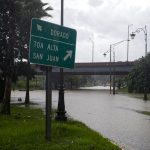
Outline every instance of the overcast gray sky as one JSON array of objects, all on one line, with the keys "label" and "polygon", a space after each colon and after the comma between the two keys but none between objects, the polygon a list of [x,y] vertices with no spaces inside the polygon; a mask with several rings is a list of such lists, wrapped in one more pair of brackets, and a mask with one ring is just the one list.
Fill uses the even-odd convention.
[{"label": "overcast gray sky", "polygon": [[[150,28],[150,0],[64,0],[64,26],[66,26],[77,30],[77,37],[76,58],[76,62],[92,62],[92,43],[90,39],[94,40],[94,62],[109,61],[109,54],[104,59],[103,53],[109,49],[109,45],[127,39],[128,25],[133,24],[130,28],[130,32],[134,31],[138,28],[144,28],[145,24],[147,26],[148,36],[148,53],[149,49],[150,40],[149,36]],[[145,55],[145,48],[144,33],[140,31],[136,36],[134,40],[130,41],[129,57],[129,61],[137,59]],[[55,23],[60,25],[60,8],[61,0],[42,0],[43,2],[47,2],[52,6],[54,10],[49,13],[54,17],[52,18],[46,18],[47,21]],[[127,42],[123,42],[123,43],[115,47],[115,56],[116,61],[127,61]]]}]

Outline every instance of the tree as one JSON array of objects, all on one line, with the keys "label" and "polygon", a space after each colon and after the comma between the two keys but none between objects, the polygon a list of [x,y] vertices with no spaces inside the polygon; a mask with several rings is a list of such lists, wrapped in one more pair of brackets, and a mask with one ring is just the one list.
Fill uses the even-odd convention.
[{"label": "tree", "polygon": [[5,90],[5,81],[1,75],[0,77],[0,103],[4,102],[3,101],[4,94]]},{"label": "tree", "polygon": [[148,92],[150,92],[150,54],[149,54],[145,57],[143,57],[136,61],[136,63],[134,67],[130,73],[129,72],[128,79],[128,92],[134,92],[143,93],[144,91],[144,87],[146,86],[147,93]]},{"label": "tree", "polygon": [[1,22],[0,29],[1,34],[0,41],[1,49],[0,53],[2,54],[1,60],[1,64],[0,69],[2,70],[5,81],[5,87],[3,100],[2,104],[2,108],[1,112],[5,114],[10,114],[10,103],[11,85],[12,75],[14,72],[14,54],[15,38],[17,37],[16,30],[16,22],[18,15],[19,6],[16,0],[15,2],[12,0],[0,0],[0,22]]},{"label": "tree", "polygon": [[21,59],[24,58],[28,59],[28,44],[29,40],[30,26],[31,18],[34,17],[39,18],[45,16],[50,16],[47,12],[48,10],[52,10],[52,8],[50,7],[43,7],[47,5],[47,3],[43,3],[39,0],[33,0],[32,2],[29,0],[0,0],[0,47],[0,70],[2,71],[2,75],[5,81],[5,86],[4,95],[2,103],[2,108],[1,112],[5,114],[10,114],[10,103],[11,87],[11,83],[13,78],[16,73],[15,66],[15,60],[17,56],[16,53],[21,53]]},{"label": "tree", "polygon": [[[28,60],[28,54],[29,50],[28,49],[29,47],[28,42],[29,44],[30,30],[31,19],[34,18],[41,18],[46,16],[51,17],[51,15],[47,13],[47,11],[52,10],[52,7],[46,7],[47,5],[47,3],[43,3],[39,0],[33,0],[32,2],[29,0],[22,0],[23,9],[22,10],[22,19],[20,20],[19,27],[21,32],[20,33],[22,39],[21,41],[25,44],[21,44],[23,45],[24,55],[27,60],[27,65],[29,69],[27,70],[31,70],[30,68],[30,64]],[[30,78],[28,73],[26,76],[26,90],[25,103],[28,104],[29,104],[29,80]],[[26,44],[26,49],[25,47]]]}]

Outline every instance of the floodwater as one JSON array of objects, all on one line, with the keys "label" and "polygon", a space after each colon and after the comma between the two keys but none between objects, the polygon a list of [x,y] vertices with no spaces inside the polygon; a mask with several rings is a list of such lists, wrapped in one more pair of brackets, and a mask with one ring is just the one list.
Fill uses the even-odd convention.
[{"label": "floodwater", "polygon": [[[128,95],[124,95],[118,94],[114,95],[110,95],[108,90],[97,90],[81,89],[79,90],[65,91],[65,103],[67,114],[73,118],[77,120],[81,121],[91,128],[95,130],[116,143],[121,147],[126,150],[150,150],[150,116],[140,113],[143,111],[150,112],[150,101],[146,102],[135,98],[128,97]],[[45,91],[31,91],[30,94],[31,101],[39,104],[39,107],[45,109]],[[26,92],[20,91],[13,91],[12,94],[12,99],[16,101],[20,96],[23,100]],[[53,108],[57,108],[58,96],[58,91],[53,91],[52,96],[52,100]]]}]

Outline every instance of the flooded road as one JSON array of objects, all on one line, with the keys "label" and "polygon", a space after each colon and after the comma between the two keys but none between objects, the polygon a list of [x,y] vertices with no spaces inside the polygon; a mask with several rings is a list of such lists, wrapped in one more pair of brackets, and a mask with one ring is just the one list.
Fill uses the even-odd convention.
[{"label": "flooded road", "polygon": [[[150,101],[146,102],[138,99],[129,97],[126,95],[117,94],[115,95],[110,95],[108,90],[91,90],[85,89],[87,90],[81,90],[65,91],[65,98],[66,110],[69,116],[77,120],[84,122],[86,125],[95,130],[116,143],[126,150],[150,150],[150,116],[140,113],[145,111],[150,112]],[[45,109],[45,91],[31,91],[30,94],[31,101],[38,103],[41,108]],[[20,96],[24,100],[25,92],[18,91],[14,91],[12,94],[12,99],[15,100]],[[58,96],[58,92],[53,90],[53,103],[53,108],[57,108]]]}]

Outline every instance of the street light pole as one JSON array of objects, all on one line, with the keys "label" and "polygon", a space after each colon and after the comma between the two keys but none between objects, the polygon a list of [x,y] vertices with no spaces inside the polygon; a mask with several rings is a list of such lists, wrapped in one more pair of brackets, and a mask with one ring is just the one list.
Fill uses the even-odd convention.
[{"label": "street light pole", "polygon": [[[110,95],[111,93],[111,84],[112,80],[111,82],[112,78],[111,75],[112,77],[112,72],[111,68],[112,66],[111,61],[112,63],[111,59],[111,55],[112,49],[113,48],[118,45],[128,40],[123,40],[121,41],[120,41],[116,43],[110,45],[110,50],[105,52],[103,55],[106,56],[108,52],[109,54],[110,52]],[[113,56],[114,60],[113,67],[113,94],[115,94],[115,52],[113,49]]]},{"label": "street light pole", "polygon": [[[145,65],[145,70],[144,68],[145,71],[144,76],[145,74],[144,85],[144,100],[145,100],[149,99],[147,97],[147,71],[146,62]],[[146,59],[147,53],[147,29],[145,25],[145,59]],[[146,60],[145,60],[145,61],[146,61]]]},{"label": "street light pole", "polygon": [[[63,68],[60,68],[60,81],[59,94],[58,103],[57,114],[55,118],[56,120],[61,121],[65,121],[67,120],[65,108],[64,95],[64,77]],[[64,18],[63,20],[64,12],[64,0],[61,0],[61,24],[63,27],[63,22]]]},{"label": "street light pole", "polygon": [[147,54],[147,29],[145,25],[145,57]]},{"label": "street light pole", "polygon": [[144,29],[143,28],[139,28],[134,32],[133,31],[131,35],[130,33],[130,35],[133,40],[136,34],[134,33],[139,33],[139,32],[143,31],[145,38],[145,57],[147,54],[147,30],[146,25]]},{"label": "street light pole", "polygon": [[90,37],[90,41],[92,42],[92,64],[94,61],[94,42]]},{"label": "street light pole", "polygon": [[130,37],[129,39],[130,30],[129,32],[130,27],[134,24],[130,24],[129,26],[128,24],[128,31],[127,44],[127,63],[129,59],[129,45]]},{"label": "street light pole", "polygon": [[[113,66],[113,94],[115,95],[116,94],[115,89],[116,84],[115,81],[115,50],[113,50],[113,63],[114,61]],[[128,40],[123,40],[116,43],[112,44],[111,45],[111,49],[113,46],[113,49],[116,45],[117,46],[122,43]]]},{"label": "street light pole", "polygon": [[111,48],[112,46],[110,44],[110,69],[109,67],[110,71],[110,95],[111,93],[111,84],[112,80],[111,75],[112,74],[111,67]]},{"label": "street light pole", "polygon": [[111,87],[112,77],[112,71],[111,66],[112,68],[111,61],[111,48],[112,46],[110,44],[110,49],[103,54],[105,58],[106,57],[107,53],[110,53],[110,62],[109,67],[110,79],[110,95],[111,93],[111,89],[112,85]]},{"label": "street light pole", "polygon": [[115,92],[115,85],[116,87],[115,78],[115,51],[113,51],[113,95],[117,94]]},{"label": "street light pole", "polygon": [[[147,29],[145,24],[145,28],[139,28],[134,32],[133,31],[131,35],[130,33],[132,39],[134,39],[134,38],[136,34],[135,33],[138,33],[142,31],[144,33],[145,39],[145,58],[147,55]],[[147,69],[145,65],[144,70],[144,100],[145,100],[149,99],[147,97]],[[146,63],[143,64],[146,65]]]}]

